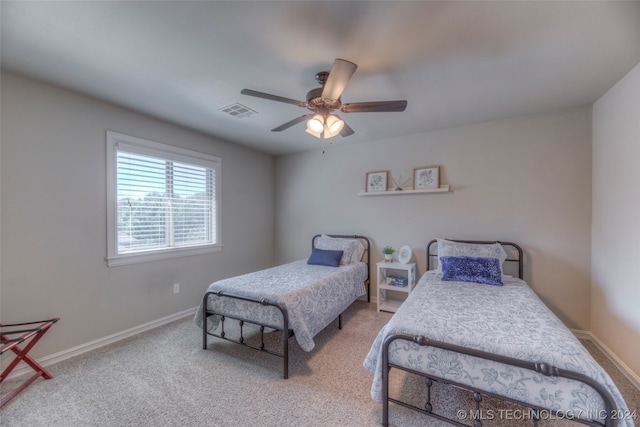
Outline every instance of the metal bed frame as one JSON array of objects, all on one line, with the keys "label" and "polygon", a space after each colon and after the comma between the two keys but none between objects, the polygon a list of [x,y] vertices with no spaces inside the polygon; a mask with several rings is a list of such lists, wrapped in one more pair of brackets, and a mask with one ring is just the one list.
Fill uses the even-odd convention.
[{"label": "metal bed frame", "polygon": [[[601,423],[591,420],[582,420],[560,411],[551,410],[514,399],[481,390],[452,381],[394,364],[389,359],[389,348],[392,343],[398,340],[410,341],[421,346],[431,346],[476,357],[535,371],[548,377],[563,377],[581,382],[593,388],[603,398],[606,413],[605,426],[609,427],[618,425],[618,420],[611,417],[617,412],[617,406],[613,398],[606,388],[593,379],[581,373],[559,368],[548,364],[531,362],[437,341],[424,336],[396,333],[387,336],[383,343],[382,356],[382,384],[383,403],[382,426],[389,426],[389,402],[393,403],[459,426],[468,426],[459,421],[433,412],[433,406],[431,400],[431,388],[434,382],[450,385],[473,393],[476,414],[482,414],[480,406],[484,395],[517,404],[529,409],[533,425],[537,426],[542,414],[549,414],[556,417],[568,419],[583,424],[602,427]],[[399,400],[389,396],[389,376],[392,368],[394,368],[423,377],[427,386],[426,403],[423,408]],[[478,244],[488,244],[499,243],[517,253],[515,258],[508,258],[504,261],[518,263],[518,277],[523,280],[523,252],[520,246],[512,242],[489,241],[459,240],[447,239],[456,242]],[[434,239],[427,244],[426,254],[427,270],[429,270],[431,258],[437,257],[430,248],[438,241]],[[482,427],[482,422],[480,417],[469,416],[473,427]]]},{"label": "metal bed frame", "polygon": [[[283,358],[283,379],[288,379],[289,363],[289,347],[288,342],[295,332],[289,328],[289,317],[286,307],[282,304],[270,301],[265,298],[255,298],[236,295],[221,291],[209,291],[204,294],[202,306],[202,327],[203,349],[207,350],[207,337],[212,336],[260,351]],[[262,324],[253,320],[237,315],[232,316],[219,314],[207,308],[210,297],[229,298],[245,301],[265,306],[272,306],[279,310],[282,316],[282,329],[275,328],[271,325]],[[330,237],[353,239],[363,241],[365,245],[365,251],[363,257],[367,265],[367,276],[365,283],[367,290],[367,302],[370,303],[370,242],[367,237],[359,235],[326,235]],[[264,339],[265,327],[270,331],[280,332],[281,336],[282,346],[281,352],[266,348]],[[260,336],[260,344],[256,345],[246,342],[242,332],[245,323],[252,325],[259,326]],[[224,323],[227,318],[238,321],[240,327],[239,338],[235,339],[228,337],[224,329]],[[207,318],[212,315],[220,315],[220,333],[209,332],[207,326]],[[317,234],[312,238],[311,247],[315,248],[316,241],[322,234]],[[338,317],[338,328],[342,329],[342,312]]]}]

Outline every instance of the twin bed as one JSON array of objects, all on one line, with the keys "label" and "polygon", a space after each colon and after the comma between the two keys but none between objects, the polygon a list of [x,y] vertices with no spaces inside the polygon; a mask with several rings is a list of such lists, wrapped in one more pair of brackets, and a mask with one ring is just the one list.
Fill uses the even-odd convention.
[{"label": "twin bed", "polygon": [[[341,329],[341,315],[356,299],[366,294],[369,302],[369,276],[370,242],[366,237],[357,235],[323,235],[315,235],[312,240],[312,252],[309,258],[267,269],[219,281],[210,285],[204,296],[194,321],[203,330],[203,349],[207,349],[207,337],[213,336],[272,354],[283,358],[283,378],[288,378],[289,338],[294,335],[303,351],[311,351],[314,347],[313,337],[336,319]],[[270,349],[265,345],[264,332],[281,334],[281,350]],[[256,345],[245,339],[244,332],[246,324],[258,326],[261,341]],[[235,319],[241,328],[239,337],[229,336],[225,330],[226,319]]]},{"label": "twin bed", "polygon": [[[543,303],[523,280],[523,250],[514,243],[438,240],[430,241],[427,247],[427,270],[407,299],[377,336],[363,365],[374,374],[371,390],[372,399],[383,404],[382,424],[388,426],[390,402],[460,425],[462,420],[441,415],[432,405],[431,388],[434,382],[449,384],[473,392],[476,414],[481,414],[483,396],[492,396],[527,407],[533,419],[546,419],[549,415],[590,425],[620,426],[633,427],[635,414],[630,412],[612,380],[574,336]],[[288,378],[288,340],[293,335],[303,350],[310,351],[314,348],[313,337],[336,319],[341,328],[341,313],[365,293],[369,302],[369,241],[365,236],[315,235],[312,241],[312,255],[307,259],[213,283],[206,292],[194,320],[202,329],[204,350],[211,335],[283,357],[283,378]],[[420,407],[389,396],[389,375],[393,368],[425,378],[425,403]],[[276,351],[265,349],[263,336],[266,331],[281,333],[282,350]],[[260,327],[260,344],[248,344],[242,333],[245,322]],[[240,336],[232,339],[225,333],[224,322],[226,318],[236,319],[240,326]],[[509,264],[515,265],[516,278],[507,274]],[[480,418],[472,419],[474,427],[482,424]]]},{"label": "twin bed", "polygon": [[[377,336],[363,365],[374,374],[371,395],[374,401],[383,403],[382,425],[388,425],[390,402],[463,426],[462,417],[445,416],[434,409],[431,400],[431,389],[434,382],[444,383],[472,392],[476,407],[465,413],[475,426],[481,426],[483,396],[496,397],[528,408],[526,414],[531,420],[562,419],[592,425],[611,425],[634,426],[633,417],[612,380],[568,329],[543,303],[522,279],[523,265],[521,247],[511,243],[456,241],[439,239],[429,242],[427,249],[427,270],[407,299]],[[398,369],[425,378],[424,403],[421,407],[391,397],[389,391],[389,377],[392,369]],[[515,262],[518,277],[504,275],[503,265]],[[429,269],[436,259],[439,268]]]}]

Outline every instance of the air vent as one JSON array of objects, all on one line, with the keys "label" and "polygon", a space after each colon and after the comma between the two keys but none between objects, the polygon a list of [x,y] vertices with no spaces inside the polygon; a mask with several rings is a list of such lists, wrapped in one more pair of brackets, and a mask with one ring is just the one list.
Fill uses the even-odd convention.
[{"label": "air vent", "polygon": [[239,103],[237,103],[221,108],[220,111],[234,117],[239,118],[249,117],[255,114],[259,114],[257,112]]}]

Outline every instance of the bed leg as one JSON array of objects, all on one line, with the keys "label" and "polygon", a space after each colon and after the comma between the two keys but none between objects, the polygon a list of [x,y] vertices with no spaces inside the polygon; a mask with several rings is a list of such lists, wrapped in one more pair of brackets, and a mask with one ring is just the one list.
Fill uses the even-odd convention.
[{"label": "bed leg", "polygon": [[533,423],[534,427],[538,427],[539,423],[539,419],[540,419],[539,415],[539,411],[535,410],[531,410],[531,416],[533,420]]},{"label": "bed leg", "polygon": [[382,364],[381,368],[382,378],[382,398],[383,402],[382,419],[382,426],[387,427],[389,424],[388,418],[389,414],[389,379],[391,367],[389,363],[389,344],[395,339],[395,335],[389,335],[384,340],[382,348]]},{"label": "bed leg", "polygon": [[207,343],[206,324],[206,320],[203,320],[203,342],[202,346],[203,350],[206,350],[207,348]]},{"label": "bed leg", "polygon": [[287,322],[285,322],[285,327],[283,331],[283,341],[284,339],[283,346],[283,379],[288,379],[289,352],[288,347],[289,332]]},{"label": "bed leg", "polygon": [[382,426],[387,427],[389,424],[388,420],[389,414],[389,376],[391,368],[388,363],[388,343],[386,340],[383,347],[382,360],[382,402],[383,406],[382,411]]},{"label": "bed leg", "polygon": [[342,315],[341,313],[338,317],[338,328],[341,329],[342,329]]},{"label": "bed leg", "polygon": [[207,295],[203,298],[202,311],[202,320],[203,342],[203,349],[206,350],[207,348],[207,316],[206,312],[207,310],[206,306],[207,300]]},{"label": "bed leg", "polygon": [[382,397],[383,401],[382,416],[382,426],[387,427],[389,424],[388,417],[389,419],[389,395],[388,391],[389,381],[389,373],[390,367],[383,361],[382,372],[383,377],[382,382]]}]

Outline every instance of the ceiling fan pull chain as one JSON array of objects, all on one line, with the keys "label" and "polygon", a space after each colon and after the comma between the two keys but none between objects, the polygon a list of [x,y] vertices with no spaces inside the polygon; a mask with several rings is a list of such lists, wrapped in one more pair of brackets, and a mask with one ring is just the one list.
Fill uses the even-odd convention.
[{"label": "ceiling fan pull chain", "polygon": [[[322,154],[324,155],[326,152],[326,139],[323,139],[322,142]],[[333,139],[332,137],[329,141],[329,145],[332,145],[333,143]]]}]

